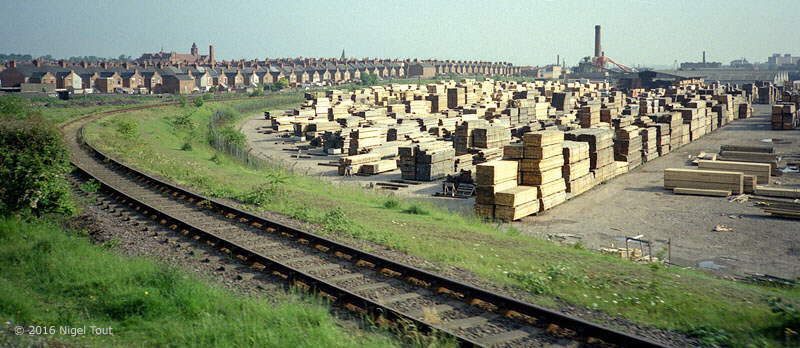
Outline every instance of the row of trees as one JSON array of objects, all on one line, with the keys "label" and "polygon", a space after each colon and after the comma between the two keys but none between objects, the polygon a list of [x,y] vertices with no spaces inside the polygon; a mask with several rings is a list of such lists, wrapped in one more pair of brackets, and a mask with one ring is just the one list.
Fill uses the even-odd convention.
[{"label": "row of trees", "polygon": [[[78,63],[83,61],[90,62],[122,62],[131,61],[133,57],[123,54],[115,58],[111,58],[94,56],[72,56],[63,60],[74,63]],[[35,57],[30,54],[15,54],[0,54],[0,62],[4,62],[12,60],[23,61],[37,59],[41,59],[47,61],[52,61],[60,59],[56,58],[51,55],[46,55]]]}]

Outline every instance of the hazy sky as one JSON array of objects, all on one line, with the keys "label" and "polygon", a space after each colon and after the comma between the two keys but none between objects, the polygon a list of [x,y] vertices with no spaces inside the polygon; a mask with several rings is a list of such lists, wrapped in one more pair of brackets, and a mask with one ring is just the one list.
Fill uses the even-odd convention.
[{"label": "hazy sky", "polygon": [[138,57],[144,52],[167,51],[188,52],[192,42],[196,42],[202,54],[206,54],[210,43],[215,45],[218,59],[280,57],[338,57],[344,47],[349,57],[425,58],[508,61],[518,65],[541,65],[555,62],[558,53],[572,66],[582,57],[593,54],[594,24],[603,25],[603,48],[607,56],[627,65],[645,64],[672,65],[673,61],[699,61],[703,50],[707,51],[708,60],[725,62],[741,57],[762,62],[772,53],[790,53],[800,55],[799,0],[755,0],[621,0],[437,1],[340,0],[336,1],[275,1],[237,0],[229,1],[81,0],[69,1],[3,0],[0,4],[0,53],[29,53],[36,56],[50,54],[56,57],[87,55],[114,57],[123,54]]}]

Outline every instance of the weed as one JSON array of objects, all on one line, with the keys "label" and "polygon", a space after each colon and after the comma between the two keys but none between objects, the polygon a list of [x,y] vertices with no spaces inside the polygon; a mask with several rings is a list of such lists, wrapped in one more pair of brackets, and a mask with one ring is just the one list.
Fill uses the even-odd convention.
[{"label": "weed", "polygon": [[116,248],[121,242],[119,239],[114,238],[101,244],[104,249],[108,249],[107,250]]},{"label": "weed", "polygon": [[320,222],[326,232],[331,232],[351,230],[355,227],[355,223],[346,216],[344,212],[341,208],[338,207],[331,210],[320,218]]},{"label": "weed", "polygon": [[506,234],[510,236],[515,237],[521,235],[521,231],[517,228],[512,226],[509,226],[506,230]]},{"label": "weed", "polygon": [[193,148],[191,142],[187,141],[181,146],[181,150],[184,151],[191,151]]},{"label": "weed", "polygon": [[384,201],[383,206],[385,208],[390,209],[394,209],[400,206],[400,202],[397,199],[391,198]]},{"label": "weed", "polygon": [[221,165],[222,161],[221,156],[220,158],[219,154],[215,153],[213,157],[210,160],[216,164],[219,165]]},{"label": "weed", "polygon": [[238,196],[237,199],[243,203],[261,206],[274,202],[282,197],[283,192],[277,184],[264,183]]},{"label": "weed", "polygon": [[100,187],[100,183],[97,180],[93,179],[89,179],[81,184],[79,187],[81,191],[88,193],[94,193],[98,191]]},{"label": "weed", "polygon": [[731,337],[729,333],[724,330],[705,326],[700,326],[689,329],[687,333],[689,337],[695,338],[702,344],[706,346],[718,347],[731,345]]},{"label": "weed", "polygon": [[406,209],[402,211],[405,213],[415,215],[429,215],[430,213],[428,210],[416,204],[412,204]]},{"label": "weed", "polygon": [[118,133],[129,139],[134,138],[138,135],[138,124],[135,122],[127,120],[119,120],[116,125],[116,129]]},{"label": "weed", "polygon": [[553,291],[549,281],[546,277],[529,272],[528,273],[510,272],[506,275],[512,279],[517,281],[524,290],[534,294],[549,294]]},{"label": "weed", "polygon": [[294,219],[305,221],[310,221],[312,218],[312,212],[310,208],[306,206],[298,206],[289,209],[288,215]]},{"label": "weed", "polygon": [[575,249],[580,250],[584,250],[586,249],[584,245],[581,241],[578,241],[574,243],[573,242],[572,247]]}]

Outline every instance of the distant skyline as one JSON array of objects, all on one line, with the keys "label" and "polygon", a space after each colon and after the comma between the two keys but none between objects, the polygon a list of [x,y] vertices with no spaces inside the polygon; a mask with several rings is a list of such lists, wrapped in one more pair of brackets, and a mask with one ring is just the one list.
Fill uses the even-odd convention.
[{"label": "distant skyline", "polygon": [[0,29],[4,33],[0,53],[16,53],[59,57],[82,56],[118,57],[123,54],[137,58],[143,53],[163,50],[187,53],[192,43],[196,42],[202,55],[207,53],[209,43],[215,45],[217,60],[292,57],[339,57],[343,48],[349,57],[406,58],[508,61],[518,65],[542,65],[555,63],[557,54],[571,66],[593,53],[595,24],[603,26],[603,49],[606,55],[625,65],[672,66],[673,62],[700,61],[705,49],[708,61],[729,62],[743,57],[752,62],[763,62],[773,53],[800,55],[800,37],[797,33],[797,15],[800,11],[800,0],[753,1],[733,0],[676,1],[636,0],[581,1],[576,0],[502,1],[350,1],[266,1],[245,0],[226,3],[215,1],[115,1],[49,1],[31,0],[0,2]]}]

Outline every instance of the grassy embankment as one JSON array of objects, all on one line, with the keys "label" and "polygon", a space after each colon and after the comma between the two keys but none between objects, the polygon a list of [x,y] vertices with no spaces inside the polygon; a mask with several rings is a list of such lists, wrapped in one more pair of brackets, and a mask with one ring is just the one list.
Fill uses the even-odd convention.
[{"label": "grassy embankment", "polygon": [[[28,190],[44,190],[49,193],[34,196],[39,204],[13,204],[22,198],[0,192],[0,322],[22,327],[27,332],[31,326],[39,328],[37,336],[15,335],[15,327],[0,333],[0,346],[32,346],[147,347],[154,346],[187,347],[298,346],[307,347],[398,346],[408,343],[418,345],[447,343],[447,341],[432,341],[411,331],[403,333],[408,340],[402,343],[386,331],[341,327],[323,300],[292,292],[273,291],[267,296],[246,296],[224,290],[211,279],[202,278],[183,270],[145,259],[122,256],[115,252],[115,240],[99,245],[91,243],[85,232],[62,227],[73,212],[73,201],[80,203],[66,191],[59,191],[66,171],[66,151],[50,121],[36,117],[31,107],[11,99],[0,99],[0,163],[9,164],[0,173],[5,178],[23,175],[36,177],[47,181],[21,180],[16,185],[30,184]],[[112,335],[94,335],[91,326],[111,329]],[[85,328],[91,332],[70,332],[69,328]]]},{"label": "grassy embankment", "polygon": [[[744,346],[748,343],[771,346],[779,346],[792,331],[800,331],[799,313],[773,303],[776,298],[797,305],[800,301],[800,290],[772,288],[721,280],[695,270],[638,264],[583,249],[559,246],[546,241],[520,236],[518,232],[414,201],[401,201],[396,198],[318,179],[290,173],[283,169],[257,170],[242,165],[208,146],[205,131],[210,115],[222,106],[209,104],[197,109],[170,107],[111,116],[87,126],[87,138],[101,148],[135,166],[216,197],[234,198],[249,204],[251,208],[276,211],[321,225],[319,233],[337,233],[374,242],[437,262],[470,270],[486,280],[528,291],[530,301],[555,308],[563,301],[649,325],[688,333],[708,343]],[[175,128],[173,115],[188,112],[199,131],[192,136],[191,150],[183,151],[186,132]],[[118,124],[136,122],[139,132],[134,136],[119,134]],[[275,103],[264,107],[284,107],[287,100],[272,99]],[[230,102],[238,108],[252,111],[254,106]]]},{"label": "grassy embankment", "polygon": [[[232,294],[186,273],[151,261],[118,256],[106,247],[91,244],[86,236],[77,231],[66,231],[51,221],[37,220],[26,222],[12,218],[0,218],[0,292],[0,317],[17,325],[52,326],[58,332],[61,327],[112,327],[114,335],[110,336],[88,334],[76,337],[56,333],[48,336],[48,341],[93,346],[193,346],[220,347],[267,346],[342,347],[363,346],[381,347],[399,345],[388,335],[341,328],[331,316],[323,301],[288,293],[259,298]],[[21,339],[8,337],[0,340],[12,345],[21,344]]]}]

